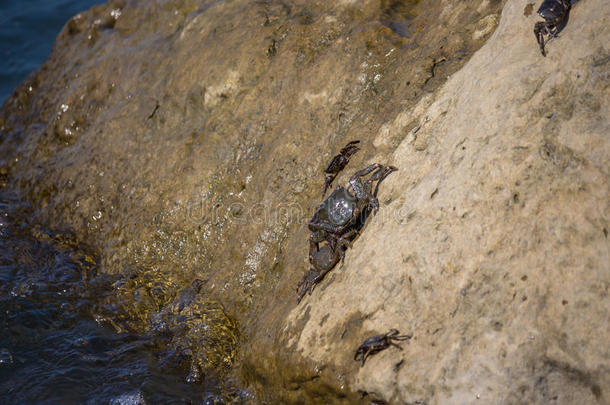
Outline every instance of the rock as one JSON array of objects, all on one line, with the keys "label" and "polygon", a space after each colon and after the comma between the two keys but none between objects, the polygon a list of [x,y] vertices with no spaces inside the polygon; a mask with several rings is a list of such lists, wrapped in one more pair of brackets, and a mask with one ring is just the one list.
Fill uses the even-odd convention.
[{"label": "rock", "polygon": [[[391,162],[401,170],[386,180],[380,192],[381,210],[346,256],[345,267],[334,270],[336,278],[327,281],[290,314],[285,329],[289,347],[321,367],[343,370],[352,389],[375,394],[390,403],[607,403],[610,399],[609,337],[610,285],[608,230],[609,199],[608,164],[610,158],[608,86],[608,55],[605,44],[610,37],[608,10],[601,1],[582,2],[573,7],[569,23],[558,39],[551,43],[547,59],[540,56],[531,32],[535,18],[523,17],[524,1],[508,1],[503,11],[500,25],[488,42],[438,92],[434,101],[417,116],[402,120],[402,125],[388,124],[392,131],[399,132],[413,119],[423,122],[415,140],[408,136],[393,153]],[[364,368],[353,362],[352,356],[362,338],[393,328],[414,333],[402,352],[387,350],[368,360]],[[427,147],[418,146],[424,137]],[[384,138],[393,134],[379,133]]]},{"label": "rock", "polygon": [[[211,363],[230,368],[262,403],[352,403],[382,400],[391,403],[608,403],[609,372],[608,339],[608,153],[608,9],[601,0],[584,0],[573,7],[568,24],[542,58],[533,34],[536,13],[526,13],[527,1],[396,2],[203,2],[192,0],[153,2],[115,0],[81,14],[65,27],[49,60],[13,94],[0,110],[0,161],[5,187],[36,208],[36,220],[52,231],[68,229],[95,252],[101,272],[117,280],[99,315],[117,329],[141,332],[176,330],[166,347],[170,353],[186,348],[194,381],[206,370],[205,351],[217,348]],[[348,140],[361,139],[362,150],[334,182],[343,185],[354,171],[374,161],[395,165],[401,170],[386,179],[380,189],[380,212],[371,218],[345,259],[298,307],[294,287],[308,267],[306,222],[319,202],[327,162]],[[395,328],[414,337],[399,350],[379,352],[361,368],[352,355],[364,338]],[[205,287],[189,288],[194,279],[206,280]],[[235,357],[238,336],[243,336],[240,358]],[[223,336],[224,345],[214,345],[213,336]]]}]

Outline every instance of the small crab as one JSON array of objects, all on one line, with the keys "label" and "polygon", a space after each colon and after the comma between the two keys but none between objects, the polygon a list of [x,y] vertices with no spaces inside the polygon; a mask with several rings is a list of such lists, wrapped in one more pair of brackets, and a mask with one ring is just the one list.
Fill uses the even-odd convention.
[{"label": "small crab", "polygon": [[327,190],[330,186],[340,171],[343,170],[348,163],[351,156],[360,150],[358,145],[361,141],[357,140],[348,143],[345,147],[341,149],[339,154],[333,157],[333,158],[325,170],[326,175],[325,179],[325,183],[322,195],[322,197],[325,195]]},{"label": "small crab", "polygon": [[562,24],[568,15],[571,5],[570,0],[544,0],[537,12],[546,21],[540,21],[535,24],[534,29],[534,33],[537,39],[542,55],[546,57],[544,35],[548,35],[547,43],[553,38],[557,37],[560,30],[558,26]]},{"label": "small crab", "polygon": [[[366,219],[371,211],[375,214],[380,206],[376,197],[381,181],[397,168],[376,163],[355,173],[349,181],[354,193],[343,187],[338,187],[317,209],[309,223],[309,228],[312,233],[309,239],[309,258],[312,268],[304,276],[297,286],[298,303],[306,293],[311,294],[314,288],[337,263],[344,258],[345,249],[351,246],[351,242],[364,225]],[[369,179],[363,182],[360,178],[371,173],[374,172]],[[374,181],[378,182],[373,193],[373,185]]]},{"label": "small crab", "polygon": [[385,334],[377,335],[367,338],[357,350],[354,357],[354,360],[361,360],[361,368],[368,357],[391,346],[394,346],[401,350],[403,349],[397,344],[392,341],[404,341],[410,339],[413,335],[398,335],[399,331],[395,329],[392,329]]},{"label": "small crab", "polygon": [[298,304],[306,293],[311,293],[315,287],[324,277],[339,261],[344,259],[345,249],[350,245],[349,238],[356,231],[354,230],[338,240],[334,247],[329,244],[323,245],[310,259],[312,267],[303,277],[297,286],[297,291],[298,295],[297,302]]}]

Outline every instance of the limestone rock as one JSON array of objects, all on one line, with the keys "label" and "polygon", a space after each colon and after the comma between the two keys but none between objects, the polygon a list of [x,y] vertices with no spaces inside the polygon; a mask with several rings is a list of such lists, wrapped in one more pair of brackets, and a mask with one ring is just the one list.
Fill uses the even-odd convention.
[{"label": "limestone rock", "polygon": [[[322,368],[331,366],[344,371],[352,388],[396,404],[608,403],[610,399],[610,254],[608,238],[610,207],[610,117],[608,68],[609,8],[603,1],[583,1],[573,7],[567,27],[549,46],[547,58],[541,56],[531,32],[536,17],[522,14],[527,1],[509,1],[503,10],[499,27],[485,45],[438,92],[434,100],[398,114],[389,131],[407,131],[409,122],[418,121],[417,132],[411,131],[394,152],[390,162],[401,170],[384,181],[380,194],[381,208],[347,255],[344,267],[338,268],[287,318],[288,345]],[[391,348],[369,359],[362,369],[351,357],[363,338],[392,328],[414,335],[401,351]],[[393,136],[381,130],[377,139]]]}]

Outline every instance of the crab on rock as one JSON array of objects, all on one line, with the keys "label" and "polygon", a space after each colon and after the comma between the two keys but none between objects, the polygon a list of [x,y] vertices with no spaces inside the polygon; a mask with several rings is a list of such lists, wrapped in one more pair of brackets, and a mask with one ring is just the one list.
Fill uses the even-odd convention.
[{"label": "crab on rock", "polygon": [[357,140],[349,142],[344,148],[342,148],[339,154],[333,157],[333,158],[325,170],[326,175],[325,179],[325,183],[322,195],[323,198],[327,190],[330,186],[340,171],[343,170],[348,163],[351,156],[360,150],[358,145],[361,141]]},{"label": "crab on rock", "polygon": [[[345,187],[337,187],[323,203],[319,205],[308,225],[311,233],[309,240],[309,259],[312,268],[304,275],[297,287],[298,303],[306,293],[310,294],[314,288],[339,261],[344,259],[345,250],[351,246],[351,242],[362,228],[371,210],[375,215],[378,210],[379,203],[376,197],[381,181],[391,173],[397,169],[392,166],[386,166],[375,163],[355,173],[349,180],[353,193]],[[363,181],[362,177],[371,174],[369,180]],[[351,141],[342,152],[355,143]],[[373,182],[377,183],[373,193]],[[328,176],[325,187],[329,185]],[[347,162],[340,164],[345,167]]]},{"label": "crab on rock", "polygon": [[566,18],[571,6],[570,0],[544,0],[537,12],[546,21],[540,21],[535,24],[534,29],[534,33],[537,39],[542,55],[546,57],[544,35],[548,35],[547,43],[553,38],[557,37],[559,31],[558,27]]},{"label": "crab on rock", "polygon": [[410,339],[412,335],[398,335],[399,331],[395,329],[391,329],[388,333],[374,336],[367,338],[357,350],[354,357],[354,360],[361,360],[361,368],[368,357],[391,346],[394,346],[401,350],[403,349],[397,344],[392,341],[402,341]]}]

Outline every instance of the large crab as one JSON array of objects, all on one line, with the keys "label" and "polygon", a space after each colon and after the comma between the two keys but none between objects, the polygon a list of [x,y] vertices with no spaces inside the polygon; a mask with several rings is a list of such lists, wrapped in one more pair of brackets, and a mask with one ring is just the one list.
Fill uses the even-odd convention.
[{"label": "large crab", "polygon": [[545,42],[544,36],[548,34],[548,38],[546,42],[548,42],[553,38],[557,37],[560,30],[559,26],[563,23],[567,16],[571,6],[570,0],[544,0],[537,12],[546,21],[540,21],[535,24],[534,29],[534,33],[537,39],[542,55],[546,57],[545,46],[544,48]]},{"label": "large crab", "polygon": [[[339,261],[344,259],[345,250],[351,246],[351,242],[364,225],[366,219],[371,212],[375,214],[380,206],[376,197],[381,181],[391,173],[397,169],[392,166],[386,166],[376,163],[354,173],[349,182],[353,193],[345,187],[337,187],[323,203],[319,205],[308,225],[311,233],[309,240],[309,259],[312,267],[304,276],[297,286],[298,298],[298,303],[306,293],[311,294],[312,290]],[[361,178],[371,173],[370,178],[364,182]],[[377,181],[374,193],[372,184]],[[343,151],[355,142],[351,142]],[[347,161],[340,166],[345,167]],[[329,184],[327,180],[325,187]]]}]

